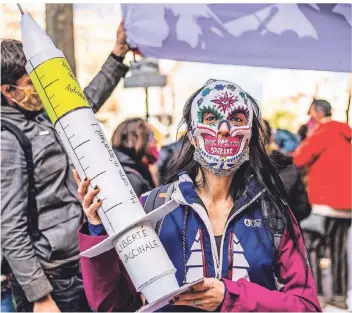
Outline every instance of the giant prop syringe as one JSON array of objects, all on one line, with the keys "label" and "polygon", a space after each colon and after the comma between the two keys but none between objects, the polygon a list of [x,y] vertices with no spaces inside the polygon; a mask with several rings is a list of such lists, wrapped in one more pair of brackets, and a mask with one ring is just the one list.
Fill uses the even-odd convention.
[{"label": "giant prop syringe", "polygon": [[29,13],[24,13],[19,5],[22,14],[21,25],[23,48],[27,60],[26,69],[50,119],[59,135],[64,146],[81,178],[90,177],[90,188],[96,185],[100,186],[99,198],[103,201],[98,213],[109,236],[106,240],[81,254],[87,257],[94,257],[108,250],[115,248],[125,267],[137,291],[141,291],[149,303],[154,303],[154,310],[166,304],[168,299],[184,290],[186,286],[179,288],[175,275],[175,269],[159,239],[154,229],[156,222],[177,207],[177,202],[171,201],[147,215],[141,205],[133,189],[100,126],[62,51],[56,48],[52,41],[43,30],[33,19]]}]

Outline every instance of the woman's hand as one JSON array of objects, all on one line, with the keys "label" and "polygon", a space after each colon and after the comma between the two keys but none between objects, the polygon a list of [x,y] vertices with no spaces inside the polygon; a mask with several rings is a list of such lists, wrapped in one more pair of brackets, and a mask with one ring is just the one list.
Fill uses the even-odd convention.
[{"label": "woman's hand", "polygon": [[83,209],[89,223],[95,225],[102,224],[101,220],[96,211],[101,206],[102,202],[99,198],[93,202],[94,197],[99,193],[100,189],[97,185],[94,188],[87,192],[88,187],[90,182],[90,178],[86,177],[82,182],[80,179],[78,173],[74,168],[73,170],[73,175],[76,182],[78,186],[78,193],[82,201]]},{"label": "woman's hand", "polygon": [[208,311],[215,311],[222,302],[224,298],[225,292],[225,286],[223,282],[217,279],[213,278],[206,278],[198,284],[194,285],[191,289],[175,298],[173,299],[175,305],[183,305],[196,307]]}]

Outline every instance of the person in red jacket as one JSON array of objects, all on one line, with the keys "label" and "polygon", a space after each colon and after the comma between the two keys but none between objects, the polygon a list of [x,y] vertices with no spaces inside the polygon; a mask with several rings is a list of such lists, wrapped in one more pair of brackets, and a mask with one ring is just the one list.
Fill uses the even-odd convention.
[{"label": "person in red jacket", "polygon": [[297,149],[293,155],[294,162],[297,167],[307,167],[307,183],[309,200],[312,205],[312,213],[323,217],[323,230],[324,234],[323,238],[326,248],[325,255],[331,254],[333,283],[333,302],[338,306],[346,307],[345,301],[347,289],[347,234],[348,230],[351,225],[351,174],[352,170],[351,165],[351,129],[348,124],[331,120],[331,105],[326,100],[314,100],[308,112],[311,117],[315,122],[315,125],[306,138]]}]

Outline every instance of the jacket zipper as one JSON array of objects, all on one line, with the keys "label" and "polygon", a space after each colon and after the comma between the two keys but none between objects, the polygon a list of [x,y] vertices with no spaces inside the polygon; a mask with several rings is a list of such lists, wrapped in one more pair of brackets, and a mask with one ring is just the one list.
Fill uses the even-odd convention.
[{"label": "jacket zipper", "polygon": [[158,237],[160,237],[161,230],[164,220],[165,217],[163,217],[161,221],[159,227],[157,235],[158,233]]},{"label": "jacket zipper", "polygon": [[[230,222],[239,214],[244,211],[244,210],[261,196],[265,191],[266,190],[263,190],[257,194],[251,201],[244,205],[235,212],[228,220],[225,225],[224,231],[223,234],[226,234],[226,231]],[[215,278],[221,279],[221,269],[223,261],[223,252],[224,238],[225,236],[223,235],[221,240],[220,253],[220,263],[218,264],[219,272],[219,276]]]},{"label": "jacket zipper", "polygon": [[[219,266],[219,260],[217,252],[215,239],[212,228],[211,229],[210,221],[204,209],[201,205],[194,203],[192,205],[188,205],[190,206],[196,211],[199,216],[203,221],[206,227],[209,234],[211,244],[213,261],[215,268],[216,276],[214,277],[218,278],[220,277]],[[204,213],[207,217],[207,220],[201,217]],[[198,209],[199,206],[202,209]]]},{"label": "jacket zipper", "polygon": [[[210,222],[208,215],[206,215],[207,219],[206,221],[202,216],[205,212],[203,207],[201,205],[197,204],[192,204],[194,205],[190,205],[197,213],[199,216],[203,221],[206,227],[209,234],[212,249],[212,253],[213,261],[215,269],[215,278],[220,279],[222,275],[221,276],[221,271],[223,255],[224,236],[223,236],[221,241],[220,256],[220,261],[219,259],[216,246],[215,237],[213,231],[211,227]],[[244,205],[233,214],[227,222],[224,229],[224,234],[225,234],[228,226],[231,221],[239,214],[251,204],[255,201],[263,194],[264,190],[260,192],[251,200],[251,201]],[[198,206],[200,206],[202,211],[198,211]]]}]

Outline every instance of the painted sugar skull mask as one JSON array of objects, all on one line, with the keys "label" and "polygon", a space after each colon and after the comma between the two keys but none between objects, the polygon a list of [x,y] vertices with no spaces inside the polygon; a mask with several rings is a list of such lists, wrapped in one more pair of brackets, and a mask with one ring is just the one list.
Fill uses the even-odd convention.
[{"label": "painted sugar skull mask", "polygon": [[242,89],[238,86],[230,82],[215,80],[210,80],[201,91],[193,100],[191,113],[192,117],[192,128],[191,135],[196,139],[197,145],[194,141],[196,147],[194,155],[194,159],[206,168],[217,175],[225,176],[230,174],[240,167],[245,161],[249,160],[248,149],[249,142],[251,135],[251,131],[253,116],[253,109],[250,100]]}]

